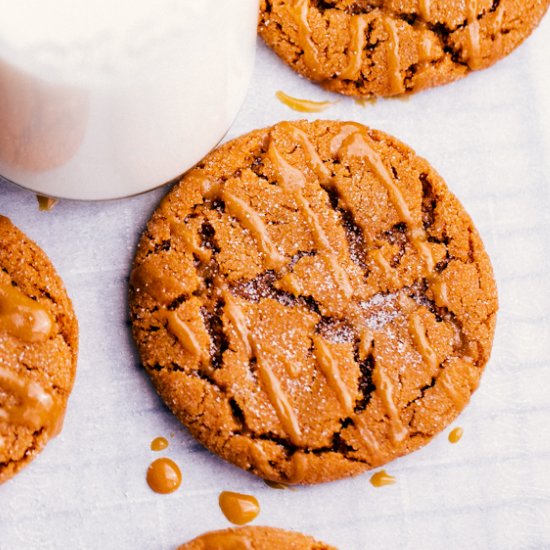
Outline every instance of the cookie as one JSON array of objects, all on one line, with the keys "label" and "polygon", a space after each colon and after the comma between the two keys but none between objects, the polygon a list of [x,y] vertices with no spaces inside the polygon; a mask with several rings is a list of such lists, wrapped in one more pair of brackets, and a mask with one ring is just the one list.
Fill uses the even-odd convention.
[{"label": "cookie", "polygon": [[317,541],[310,537],[302,534],[269,527],[246,527],[237,529],[231,529],[207,533],[179,547],[178,550],[273,550],[277,549],[300,550],[337,550],[333,547]]},{"label": "cookie", "polygon": [[294,70],[332,91],[355,96],[394,96],[444,84],[463,77],[472,71],[487,68],[516,48],[536,27],[550,4],[550,0],[326,0],[261,0],[259,32],[267,44]]},{"label": "cookie", "polygon": [[5,482],[32,460],[61,429],[68,397],[72,388],[76,368],[78,345],[78,325],[73,309],[62,282],[45,253],[6,218],[0,215],[0,483]]},{"label": "cookie", "polygon": [[429,164],[393,137],[355,123],[329,121],[301,122],[257,130],[222,146],[184,176],[156,210],[141,239],[130,281],[133,330],[143,363],[160,396],[197,439],[216,454],[268,480],[292,483],[316,483],[356,474],[418,449],[456,418],[476,388],[491,351],[497,306],[496,289],[490,261],[469,216]]}]

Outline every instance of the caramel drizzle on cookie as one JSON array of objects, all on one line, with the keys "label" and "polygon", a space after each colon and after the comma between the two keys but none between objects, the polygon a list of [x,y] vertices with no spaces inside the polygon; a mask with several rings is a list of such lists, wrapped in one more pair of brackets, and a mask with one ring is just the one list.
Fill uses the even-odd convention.
[{"label": "caramel drizzle on cookie", "polygon": [[235,330],[248,358],[251,358],[253,351],[250,343],[247,322],[245,317],[240,307],[236,303],[229,291],[224,290],[222,295],[225,303],[224,311]]},{"label": "caramel drizzle on cookie", "polygon": [[[384,187],[401,220],[406,223],[408,239],[423,261],[427,279],[432,282],[435,261],[424,229],[415,223],[404,197],[378,152],[371,137],[360,126],[349,123],[331,141],[331,154],[340,157],[355,157],[365,162]],[[246,316],[223,282],[216,280],[224,302],[224,312],[235,330],[247,357],[256,359],[258,376],[284,430],[295,445],[300,446],[304,439],[296,413],[272,367],[280,358],[256,339],[249,328]],[[272,138],[267,153],[277,173],[279,185],[293,196],[309,227],[316,246],[348,299],[353,295],[353,289],[346,273],[337,261],[337,252],[330,242],[316,214],[303,194],[306,184],[305,175],[285,159]],[[314,352],[318,366],[341,405],[353,422],[360,436],[374,459],[379,455],[379,446],[363,414],[355,414],[352,394],[342,378],[338,363],[332,354],[329,344],[317,335],[313,338]],[[245,201],[234,202],[227,209],[256,238],[268,262],[273,260],[279,268],[282,262],[261,218]],[[396,443],[407,437],[408,428],[401,423],[393,395],[394,389],[390,378],[378,365],[373,373],[376,390],[389,417],[391,436]],[[288,122],[282,127],[302,149],[305,161],[322,185],[335,185],[332,174],[305,133]],[[432,366],[437,359],[420,321],[410,317],[411,337],[424,361]],[[362,323],[353,303],[349,303],[347,313],[360,337],[360,354],[365,357],[372,345],[373,335]],[[293,456],[296,482],[306,475],[301,470],[307,468],[306,454],[297,451]],[[230,203],[233,196],[211,185],[210,192]],[[300,293],[300,283],[292,273],[281,273],[283,277],[292,278],[296,292]],[[444,292],[433,289],[440,302],[446,301],[446,287]],[[199,348],[192,340],[187,347],[197,353]]]},{"label": "caramel drizzle on cookie", "polygon": [[423,258],[427,270],[430,274],[436,265],[430,248],[427,242],[427,236],[423,228],[415,224],[411,213],[404,197],[381,158],[374,148],[370,137],[356,130],[345,137],[340,148],[340,155],[366,160],[371,169],[385,188],[390,200],[397,212],[401,221],[407,224],[407,236],[419,255]]},{"label": "caramel drizzle on cookie", "polygon": [[[246,317],[228,290],[223,287],[222,294],[225,304],[224,311],[235,330],[249,359],[256,358],[260,380],[283,428],[295,445],[300,445],[302,441],[302,432],[295,412],[280,382],[269,363],[274,354],[265,352],[249,330]],[[335,277],[340,287],[348,298],[352,295],[353,289],[345,272],[339,264],[336,251],[332,246],[316,214],[302,192],[306,184],[304,175],[284,159],[272,140],[268,153],[281,178],[281,186],[293,195],[310,228],[315,243]],[[320,367],[332,387],[336,389],[337,396],[349,416],[353,416],[358,431],[374,455],[378,450],[377,442],[362,419],[354,413],[352,396],[342,380],[337,364],[333,359],[327,346],[318,338],[316,346]],[[226,192],[219,186],[204,185],[209,198],[220,198],[225,201],[230,215],[234,216],[244,227],[246,223],[251,234],[259,240],[268,260],[276,261],[276,267],[280,267],[282,258],[273,257],[273,246],[266,236],[267,232],[257,213],[242,201],[238,203],[233,200],[233,196]],[[302,146],[308,162],[321,181],[326,182],[331,178],[331,173],[322,161],[307,135],[293,125],[287,124],[285,128]],[[186,349],[196,355],[200,355],[200,346],[187,325],[182,332],[180,319],[177,324],[169,325],[173,332],[180,333],[180,340]],[[296,372],[290,368],[287,361],[283,361],[286,369],[291,376],[296,376]],[[284,276],[294,278],[296,285],[299,283],[290,272]]]},{"label": "caramel drizzle on cookie", "polygon": [[164,272],[155,265],[146,261],[130,272],[130,283],[133,288],[148,294],[163,305],[168,305],[171,300],[171,296],[181,294],[185,286],[167,270]]},{"label": "caramel drizzle on cookie", "polygon": [[189,252],[194,255],[202,262],[207,263],[211,258],[212,251],[201,246],[199,240],[198,233],[186,231],[181,231],[181,223],[174,219],[170,219],[170,232],[172,235],[176,235],[182,240],[184,248]]},{"label": "caramel drizzle on cookie", "polygon": [[306,453],[301,451],[297,451],[292,455],[291,462],[291,473],[288,480],[292,483],[300,483],[305,477],[307,473],[308,467],[308,461]]},{"label": "caramel drizzle on cookie", "polygon": [[[336,396],[347,416],[351,418],[363,441],[375,459],[379,456],[379,446],[370,429],[362,417],[355,412],[353,396],[341,376],[338,362],[334,357],[330,349],[321,337],[316,335],[313,339],[315,356],[319,367]],[[397,409],[393,400],[391,382],[378,366],[372,375],[377,379],[376,388],[390,416],[392,440],[401,441],[408,435],[408,431],[401,421]]]},{"label": "caramel drizzle on cookie", "polygon": [[380,249],[377,248],[369,252],[369,255],[374,261],[383,271],[386,277],[392,285],[397,286],[399,285],[399,281],[396,270],[391,266],[389,262],[385,257]]},{"label": "caramel drizzle on cookie", "polygon": [[253,550],[254,548],[253,544],[250,538],[241,533],[227,532],[223,533],[210,533],[202,536],[201,539],[203,550]]},{"label": "caramel drizzle on cookie", "polygon": [[257,212],[245,201],[225,189],[224,186],[217,185],[211,187],[210,195],[214,198],[218,198],[224,201],[227,211],[230,215],[237,219],[240,224],[248,231],[258,244],[259,249],[265,257],[268,269],[279,269],[286,261],[285,255],[280,254],[272,240],[265,224]]},{"label": "caramel drizzle on cookie", "polygon": [[4,332],[23,341],[32,343],[45,341],[50,337],[53,327],[53,321],[47,309],[34,300],[25,295],[20,289],[12,285],[0,284],[0,333]]},{"label": "caramel drizzle on cookie", "polygon": [[444,281],[436,281],[429,278],[430,281],[432,281],[432,290],[434,294],[434,298],[437,305],[441,307],[449,308],[450,305],[448,293],[448,284]]},{"label": "caramel drizzle on cookie", "polygon": [[421,33],[417,48],[419,65],[418,70],[420,70],[427,67],[432,58],[433,40],[432,34],[428,26],[431,16],[431,5],[430,0],[419,0],[419,13],[420,17],[415,21],[414,26]]},{"label": "caramel drizzle on cookie", "polygon": [[61,429],[63,416],[62,408],[58,406],[52,394],[48,392],[36,381],[29,381],[9,370],[0,366],[0,392],[15,397],[16,403],[8,403],[0,406],[0,422],[8,422],[16,425],[23,426],[35,431],[45,428],[52,437],[58,434]]},{"label": "caramel drizzle on cookie", "polygon": [[[400,418],[398,409],[397,409],[393,395],[393,386],[390,378],[382,369],[380,364],[378,364],[372,374],[376,390],[375,392],[380,398],[387,413],[390,420],[390,435],[394,443],[398,443],[404,440],[407,436],[409,432],[408,428],[404,425]],[[371,353],[374,342],[374,335],[370,329],[362,329],[360,336],[359,351],[361,359],[365,359]]]},{"label": "caramel drizzle on cookie", "polygon": [[390,433],[395,444],[398,443],[406,439],[409,433],[409,431],[401,421],[393,396],[393,386],[391,380],[383,370],[379,366],[373,370],[373,381],[382,400],[389,417],[391,426]]},{"label": "caramel drizzle on cookie", "polygon": [[419,13],[422,19],[425,21],[429,20],[431,15],[431,0],[419,0],[418,3],[418,7]]},{"label": "caramel drizzle on cookie", "polygon": [[360,15],[354,15],[351,19],[351,23],[350,32],[351,30],[350,44],[348,48],[348,64],[340,74],[340,78],[350,80],[356,80],[360,74],[362,62],[362,54],[367,42],[366,33],[366,29],[368,24],[365,18]]},{"label": "caramel drizzle on cookie", "polygon": [[[415,224],[407,204],[404,198],[378,153],[366,140],[371,138],[362,135],[360,126],[350,124],[343,127],[341,134],[332,139],[331,154],[359,155],[366,158],[380,181],[384,184],[392,203],[398,212],[400,219],[406,223],[409,229],[408,237],[412,244],[424,261],[427,274],[431,274],[435,265],[434,259],[427,241],[427,237],[423,229]],[[350,406],[351,398],[338,370],[338,365],[332,356],[328,347],[316,336],[314,343],[314,347],[319,366],[345,410],[353,419],[366,443],[376,452],[377,444],[372,434]],[[378,379],[377,389],[390,418],[392,435],[395,441],[403,441],[408,431],[401,421],[393,399],[393,390],[390,379],[378,367],[372,375]],[[330,181],[330,173],[322,161],[307,135],[294,127],[291,131],[294,139],[300,141],[307,156],[307,161],[323,183]],[[422,356],[427,355],[427,351],[430,347],[424,332],[424,338],[419,340],[423,345],[420,351]],[[395,273],[387,261],[383,265],[387,271],[391,270]],[[356,137],[360,139],[359,143],[354,142]],[[351,314],[351,320],[357,317]]]},{"label": "caramel drizzle on cookie", "polygon": [[409,330],[416,348],[422,357],[425,363],[429,366],[432,371],[438,367],[439,362],[435,351],[429,342],[424,325],[423,327],[421,318],[414,312],[409,319]]},{"label": "caramel drizzle on cookie", "polygon": [[[349,390],[341,378],[337,361],[333,357],[329,348],[320,337],[316,336],[314,340],[314,352],[320,369],[330,385],[347,415],[352,419],[362,439],[374,457],[379,456],[379,448],[377,442],[362,416],[358,415],[354,412],[353,399]],[[307,135],[294,127],[290,130],[294,138],[300,142],[307,157],[307,161],[322,182],[327,183],[331,180],[331,174],[322,161]],[[406,436],[407,430],[400,421],[392,396],[392,391],[389,383],[385,383],[387,379],[380,375],[382,382],[380,390],[383,403],[388,407],[391,423],[393,436],[398,442]],[[298,173],[304,182],[299,189],[306,185],[304,175],[285,161],[275,147],[272,140],[269,151],[275,151],[275,156],[270,155],[279,169],[292,174]],[[358,127],[353,126],[353,132],[358,132]],[[357,319],[357,315],[351,315],[350,318]],[[353,304],[349,304],[350,312],[353,308]],[[295,176],[291,181],[297,181]]]},{"label": "caramel drizzle on cookie", "polygon": [[480,48],[480,27],[478,17],[478,0],[466,0],[466,17],[468,42],[467,61],[468,65],[472,70],[476,70],[480,68],[482,62]]},{"label": "caramel drizzle on cookie", "polygon": [[443,371],[438,380],[439,383],[449,398],[453,403],[456,409],[460,411],[464,407],[468,400],[469,392],[467,396],[463,395],[446,373],[446,371]]},{"label": "caramel drizzle on cookie", "polygon": [[202,347],[193,329],[190,324],[182,320],[176,311],[163,311],[161,315],[167,322],[167,327],[172,334],[176,337],[186,351],[195,356],[202,358],[204,354]]},{"label": "caramel drizzle on cookie", "polygon": [[496,44],[494,49],[495,53],[500,47],[503,39],[503,33],[502,33],[504,17],[506,13],[506,9],[501,3],[494,19],[494,26],[493,26],[496,30],[495,34],[498,34],[496,41]]},{"label": "caramel drizzle on cookie", "polygon": [[[446,283],[441,281],[434,281],[434,273],[435,261],[427,239],[426,231],[419,225],[415,224],[405,199],[379,154],[375,151],[373,142],[358,126],[351,124],[343,127],[341,132],[332,140],[331,149],[334,154],[356,157],[366,160],[377,178],[385,187],[391,202],[398,213],[400,220],[407,224],[407,237],[424,261],[426,279],[431,283],[436,303],[442,306],[449,306],[448,291]],[[409,330],[414,344],[422,358],[431,369],[435,369],[438,365],[438,360],[435,351],[429,342],[426,332],[419,317],[413,313],[409,322]],[[450,383],[444,386],[458,408],[460,400]],[[378,378],[378,382],[388,390],[391,386],[389,380],[385,381],[375,369],[373,376]],[[388,411],[392,408],[393,400],[386,390],[383,400]],[[395,425],[393,430],[394,434],[400,434],[399,426]],[[390,420],[396,418],[394,413],[390,413]],[[375,384],[378,390],[379,384]]]},{"label": "caramel drizzle on cookie", "polygon": [[298,446],[302,445],[302,432],[295,412],[288,397],[284,391],[280,381],[277,377],[268,363],[268,358],[261,353],[259,348],[254,340],[254,349],[257,360],[259,377],[285,431],[289,436],[293,444]]},{"label": "caramel drizzle on cookie", "polygon": [[347,274],[338,261],[338,256],[321,224],[318,216],[314,211],[303,193],[306,183],[306,179],[303,173],[286,161],[272,140],[269,146],[268,155],[277,170],[281,187],[293,196],[296,203],[311,231],[314,242],[327,266],[331,271],[340,289],[347,298],[351,297],[353,290]]},{"label": "caramel drizzle on cookie", "polygon": [[270,354],[265,353],[256,339],[249,329],[246,317],[229,292],[225,290],[224,294],[225,304],[225,312],[232,323],[247,354],[249,359],[256,358],[259,377],[271,403],[283,428],[295,445],[301,445],[302,435],[297,417],[288,397],[284,391],[280,381],[273,371],[269,363]]},{"label": "caramel drizzle on cookie", "polygon": [[390,83],[390,93],[396,95],[404,93],[405,89],[400,69],[400,57],[399,48],[400,44],[398,30],[394,21],[388,18],[383,18],[383,25],[388,37],[387,47],[388,65],[388,76]]},{"label": "caramel drizzle on cookie", "polygon": [[309,8],[309,0],[295,0],[287,6],[289,13],[294,20],[298,28],[297,37],[299,45],[303,49],[304,63],[310,69],[315,78],[322,78],[323,73],[323,69],[318,57],[318,50],[312,38],[312,31],[308,20]]},{"label": "caramel drizzle on cookie", "polygon": [[[434,273],[435,261],[427,240],[427,236],[423,228],[415,224],[404,198],[378,153],[374,149],[370,139],[354,125],[344,127],[341,135],[334,138],[333,143],[338,145],[342,154],[354,155],[366,159],[381,183],[385,186],[391,201],[398,213],[401,220],[407,224],[407,233],[409,240],[424,260],[426,276],[429,282],[434,282]],[[428,339],[425,328],[417,314],[412,314],[409,320],[409,330],[413,341],[424,362],[433,370],[438,366],[438,358]],[[448,306],[449,302],[447,284],[441,281],[437,281],[431,286],[437,305]],[[464,405],[464,401],[451,382],[445,378],[440,378],[443,387],[458,409]],[[387,399],[386,408],[391,407],[393,400]],[[380,376],[375,370],[372,377]],[[384,380],[379,380],[384,386]]]},{"label": "caramel drizzle on cookie", "polygon": [[319,368],[327,380],[337,397],[343,409],[348,416],[355,416],[354,407],[354,400],[352,395],[342,378],[338,362],[334,357],[325,341],[318,335],[314,335],[312,339],[314,347],[314,352]]},{"label": "caramel drizzle on cookie", "polygon": [[[300,445],[302,441],[302,434],[296,414],[280,382],[269,363],[272,353],[266,353],[249,330],[246,317],[239,306],[233,298],[224,281],[219,278],[215,280],[225,304],[224,311],[235,330],[249,360],[255,358],[257,362],[258,374],[260,380],[283,428],[295,445]],[[285,257],[279,254],[270,238],[264,223],[259,216],[245,201],[226,191],[221,186],[205,180],[202,185],[205,196],[211,200],[219,198],[225,202],[228,213],[237,219],[257,241],[266,258],[266,263],[272,267],[280,267]],[[181,319],[176,311],[164,311],[159,316],[167,321],[167,328],[178,340],[185,350],[198,358],[202,369],[212,376],[212,370],[208,365],[208,358],[192,326]],[[149,278],[140,273],[136,280],[144,284],[144,290],[150,293],[155,291],[155,284],[159,279],[159,273],[146,273]],[[198,257],[210,257],[194,238],[189,238],[183,241],[189,252],[198,253]],[[288,361],[284,361],[287,370],[292,377],[297,374]]]}]

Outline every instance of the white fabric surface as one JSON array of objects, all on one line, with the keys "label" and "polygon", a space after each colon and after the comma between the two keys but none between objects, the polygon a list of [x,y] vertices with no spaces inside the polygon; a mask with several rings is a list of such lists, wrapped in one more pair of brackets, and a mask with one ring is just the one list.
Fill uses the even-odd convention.
[{"label": "white fabric surface", "polygon": [[[246,103],[228,137],[284,119],[301,118],[273,97],[278,88],[298,97],[338,100],[338,104],[321,115],[327,118],[353,119],[394,134],[429,159],[472,215],[491,255],[498,280],[501,307],[493,355],[478,392],[456,424],[465,428],[463,440],[455,447],[447,442],[448,430],[423,449],[386,467],[398,480],[394,486],[376,489],[369,484],[369,475],[294,491],[277,491],[204,451],[161,404],[140,367],[127,324],[126,287],[131,260],[140,231],[166,189],[135,198],[102,204],[62,202],[50,213],[38,212],[35,195],[0,181],[0,210],[45,249],[64,279],[80,320],[81,349],[78,373],[63,432],[26,470],[0,488],[0,550],[39,549],[169,549],[209,529],[229,527],[216,502],[220,491],[226,489],[255,494],[263,508],[255,523],[299,530],[338,546],[342,550],[385,549],[550,549],[550,129],[550,15],[524,45],[494,67],[452,85],[419,94],[406,101],[388,100],[362,107],[349,99],[332,96],[297,76],[260,43],[253,83]],[[184,475],[181,489],[168,497],[154,494],[145,483],[145,471],[152,459],[167,455],[178,461]],[[149,451],[150,440],[159,435],[168,436],[172,444],[162,455]]]}]

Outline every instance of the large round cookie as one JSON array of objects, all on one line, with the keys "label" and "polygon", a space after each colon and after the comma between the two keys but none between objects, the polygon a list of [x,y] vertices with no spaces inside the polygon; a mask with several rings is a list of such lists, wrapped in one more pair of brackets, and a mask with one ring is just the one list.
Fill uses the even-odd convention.
[{"label": "large round cookie", "polygon": [[44,252],[12,224],[7,218],[0,216],[0,483],[9,479],[38,454],[50,439],[61,430],[68,397],[72,387],[76,368],[78,345],[78,329],[76,317],[61,280]]},{"label": "large round cookie", "polygon": [[297,533],[269,527],[246,527],[237,529],[231,529],[207,533],[179,547],[178,550],[273,550],[277,549],[294,550],[337,550],[333,547],[315,540],[311,537]]},{"label": "large round cookie", "polygon": [[428,163],[394,138],[354,123],[319,121],[286,123],[253,132],[220,147],[183,178],[154,213],[141,240],[131,278],[131,311],[134,335],[146,370],[167,405],[202,443],[218,455],[266,479],[296,483],[316,483],[358,473],[419,448],[450,423],[465,406],[476,387],[491,350],[497,306],[496,289],[489,260],[469,216]]},{"label": "large round cookie", "polygon": [[259,32],[269,46],[287,63],[299,73],[333,91],[349,95],[366,95],[389,96],[412,92],[453,81],[475,70],[486,68],[508,54],[526,38],[537,25],[550,4],[549,0],[262,0],[259,27]]}]

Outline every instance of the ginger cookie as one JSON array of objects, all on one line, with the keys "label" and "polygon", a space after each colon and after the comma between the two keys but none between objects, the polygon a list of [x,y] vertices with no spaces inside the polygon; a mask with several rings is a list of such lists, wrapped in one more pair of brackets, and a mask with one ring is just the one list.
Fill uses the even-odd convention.
[{"label": "ginger cookie", "polygon": [[311,537],[298,533],[270,527],[246,527],[242,528],[222,530],[207,533],[179,547],[178,550],[272,550],[277,549],[300,550],[336,550],[336,548],[315,540]]},{"label": "ginger cookie", "polygon": [[394,96],[444,84],[463,77],[472,71],[487,68],[516,48],[536,27],[550,4],[549,0],[262,0],[259,27],[259,33],[268,45],[294,70],[332,91],[355,96]]},{"label": "ginger cookie", "polygon": [[50,439],[61,431],[68,397],[72,388],[76,369],[78,346],[78,325],[73,309],[62,282],[45,253],[6,218],[0,215],[0,483],[7,481],[38,454]]},{"label": "ginger cookie", "polygon": [[156,210],[140,241],[130,281],[130,297],[133,331],[144,365],[162,399],[193,435],[214,453],[267,480],[290,483],[316,483],[353,475],[420,448],[457,417],[476,388],[491,351],[497,306],[496,288],[490,261],[469,216],[430,165],[393,137],[352,122],[300,121],[255,131],[220,147],[184,176]]}]

